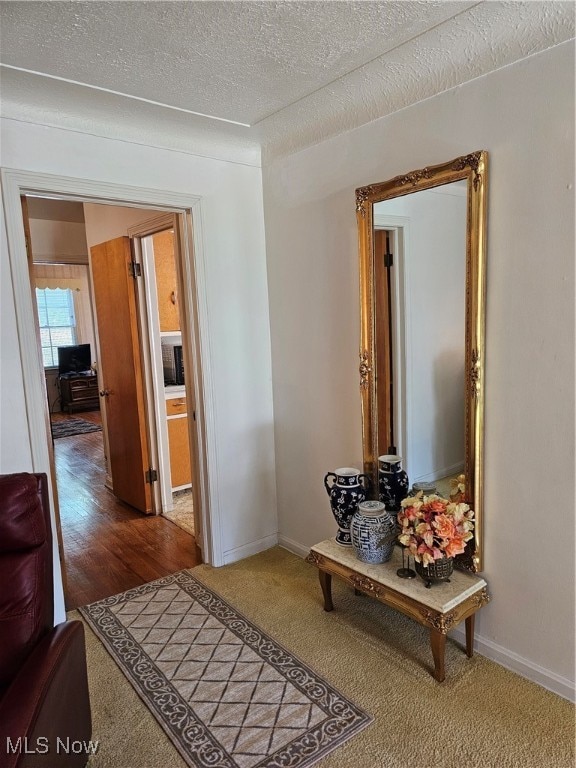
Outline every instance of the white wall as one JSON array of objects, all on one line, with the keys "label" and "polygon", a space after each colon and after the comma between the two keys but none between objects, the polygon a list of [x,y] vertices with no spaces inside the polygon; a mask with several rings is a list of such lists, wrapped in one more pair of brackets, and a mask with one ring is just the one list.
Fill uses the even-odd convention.
[{"label": "white wall", "polygon": [[31,238],[34,248],[34,260],[45,262],[56,262],[64,260],[68,263],[87,263],[87,250],[84,223],[79,223],[55,220],[35,219],[31,217],[29,221]]},{"label": "white wall", "polygon": [[[207,309],[208,323],[201,330],[210,359],[205,361],[212,378],[204,382],[211,404],[216,439],[209,447],[211,462],[209,466],[217,489],[222,519],[221,542],[225,560],[232,560],[275,543],[277,534],[269,324],[265,257],[261,170],[257,167],[144,146],[6,119],[2,119],[2,164],[7,167],[198,196],[202,198],[202,213],[205,281],[199,288]],[[11,290],[7,249],[3,246],[1,265],[1,338],[2,382],[0,388],[0,472],[31,470],[16,328],[14,302]],[[2,236],[5,240],[3,217]]]},{"label": "white wall", "polygon": [[[405,221],[402,253],[396,253],[394,270],[402,276],[400,288],[406,315],[403,332],[405,351],[405,373],[402,383],[405,418],[403,453],[405,467],[411,482],[437,480],[462,471],[464,463],[465,317],[466,231],[466,188],[457,183],[443,186],[436,190],[426,190],[378,203],[373,207],[377,224],[383,216],[401,216]],[[395,427],[401,429],[401,418],[396,417]]]},{"label": "white wall", "polygon": [[483,651],[568,696],[574,676],[574,142],[574,45],[568,43],[293,155],[275,160],[263,171],[272,343],[279,526],[281,541],[298,551],[335,533],[335,527],[322,481],[325,472],[344,465],[361,466],[362,453],[358,363],[359,333],[359,291],[354,189],[482,148],[490,152],[485,447],[485,574],[494,600],[477,615],[477,634]]},{"label": "white wall", "polygon": [[128,236],[128,229],[156,216],[160,213],[154,210],[112,205],[106,205],[90,203],[84,203],[84,213],[87,245],[89,249],[93,246],[121,236]]}]

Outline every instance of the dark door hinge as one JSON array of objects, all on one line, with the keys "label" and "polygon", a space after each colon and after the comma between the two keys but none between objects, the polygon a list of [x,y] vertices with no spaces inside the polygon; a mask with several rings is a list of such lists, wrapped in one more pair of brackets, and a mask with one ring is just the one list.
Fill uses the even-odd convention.
[{"label": "dark door hinge", "polygon": [[130,275],[135,278],[137,277],[141,277],[142,275],[141,265],[135,261],[131,261],[128,267]]},{"label": "dark door hinge", "polygon": [[389,268],[393,266],[393,254],[391,253],[386,253],[384,256],[384,267]]},{"label": "dark door hinge", "polygon": [[150,468],[145,474],[146,483],[151,484],[158,481],[158,474],[157,470]]}]

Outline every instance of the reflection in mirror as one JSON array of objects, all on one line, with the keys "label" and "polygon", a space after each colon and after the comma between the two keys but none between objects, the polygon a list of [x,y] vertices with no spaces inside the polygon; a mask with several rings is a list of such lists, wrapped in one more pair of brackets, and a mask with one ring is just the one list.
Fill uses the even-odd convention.
[{"label": "reflection in mirror", "polygon": [[439,494],[448,497],[453,489],[450,481],[465,474],[463,499],[475,510],[475,536],[457,562],[460,567],[479,572],[482,566],[483,499],[482,486],[483,449],[485,239],[487,152],[475,152],[440,165],[427,167],[390,180],[356,189],[360,260],[361,318],[360,380],[361,386],[364,469],[378,487],[378,455],[400,454],[411,484],[433,484]]},{"label": "reflection in mirror", "polygon": [[464,472],[465,456],[465,310],[467,181],[456,182],[375,203],[373,208],[374,238],[375,336],[375,364],[378,425],[378,454],[399,454],[412,484],[432,483],[441,495],[448,497],[451,491],[450,480]]}]

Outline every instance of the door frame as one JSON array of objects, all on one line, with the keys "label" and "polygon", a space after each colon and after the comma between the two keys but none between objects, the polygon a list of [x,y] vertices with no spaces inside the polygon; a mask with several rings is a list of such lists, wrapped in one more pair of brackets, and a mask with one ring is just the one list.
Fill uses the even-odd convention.
[{"label": "door frame", "polygon": [[29,441],[33,472],[45,472],[50,479],[51,500],[54,511],[54,532],[59,524],[53,460],[50,448],[50,424],[45,394],[44,373],[38,347],[21,202],[21,196],[34,194],[47,195],[67,200],[143,208],[159,211],[178,214],[182,274],[185,291],[182,297],[183,311],[188,327],[189,359],[195,359],[194,374],[190,380],[196,405],[196,420],[193,431],[197,449],[199,514],[201,522],[200,546],[204,562],[217,566],[223,565],[219,495],[215,475],[209,469],[216,466],[215,413],[211,383],[210,349],[208,335],[208,311],[205,286],[206,276],[202,221],[203,205],[200,196],[14,169],[3,168],[0,173],[4,205],[9,259],[16,318]]},{"label": "door frame", "polygon": [[[154,362],[159,353],[160,331],[158,316],[154,317],[154,310],[157,306],[156,281],[154,267],[154,256],[147,242],[154,234],[170,229],[174,229],[174,247],[178,297],[184,294],[184,281],[182,273],[181,245],[178,233],[180,217],[176,214],[161,214],[128,228],[128,235],[133,245],[133,253],[142,266],[143,281],[138,285],[146,311],[149,333],[145,352],[150,370],[148,378],[150,409],[154,416],[156,429],[156,446],[158,465],[161,477],[168,478],[170,474],[170,466],[168,438],[162,427],[167,420],[165,391],[161,370],[159,377]],[[185,368],[185,389],[187,405],[191,477],[195,478],[197,470],[197,447],[195,443],[191,422],[196,418],[196,406],[194,390],[187,382],[193,381],[195,361],[186,353]],[[172,499],[172,489],[170,484],[161,481],[157,499],[156,514],[164,513]],[[194,531],[201,531],[202,521],[197,512],[199,505],[194,481],[192,487]],[[187,324],[183,322],[180,332],[181,343],[186,352],[191,349]]]},{"label": "door frame", "polygon": [[395,259],[392,274],[392,299],[394,308],[392,333],[394,352],[394,419],[397,426],[396,443],[398,452],[404,459],[404,465],[409,466],[410,437],[412,433],[410,410],[407,406],[412,389],[411,377],[412,371],[411,359],[412,355],[410,325],[410,300],[409,287],[410,262],[409,257],[411,217],[374,213],[374,229],[389,231],[393,237],[392,251]]}]

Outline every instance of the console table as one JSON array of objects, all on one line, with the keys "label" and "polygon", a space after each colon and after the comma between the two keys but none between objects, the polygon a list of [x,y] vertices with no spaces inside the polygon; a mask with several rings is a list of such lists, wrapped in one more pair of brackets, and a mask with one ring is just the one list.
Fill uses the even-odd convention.
[{"label": "console table", "polygon": [[76,375],[68,376],[64,375],[59,377],[59,383],[61,395],[61,405],[63,412],[66,408],[71,415],[73,409],[86,410],[93,408],[99,408],[99,398],[98,381],[96,375]]},{"label": "console table", "polygon": [[490,600],[486,582],[481,578],[470,573],[455,570],[448,582],[434,584],[428,589],[420,577],[413,579],[401,579],[396,572],[402,565],[402,552],[397,546],[389,563],[377,565],[364,563],[358,560],[353,549],[340,546],[331,538],[313,546],[305,561],[319,568],[319,577],[324,599],[324,610],[332,611],[331,580],[333,575],[340,577],[349,583],[356,589],[403,613],[429,629],[432,654],[434,661],[434,677],[439,683],[445,679],[445,642],[447,633],[464,620],[466,628],[466,653],[469,658],[473,656],[475,613]]}]

